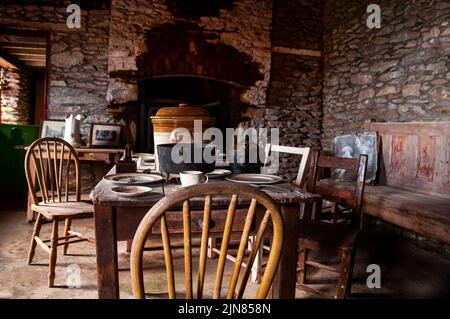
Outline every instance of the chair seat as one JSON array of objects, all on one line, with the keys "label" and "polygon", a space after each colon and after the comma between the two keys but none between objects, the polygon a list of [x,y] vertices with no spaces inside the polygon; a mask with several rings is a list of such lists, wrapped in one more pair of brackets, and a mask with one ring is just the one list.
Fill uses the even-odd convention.
[{"label": "chair seat", "polygon": [[42,202],[38,205],[32,204],[32,210],[36,212],[41,213],[45,217],[49,219],[63,219],[69,217],[76,218],[89,217],[93,215],[94,209],[92,204],[79,201],[81,202],[66,202],[46,203]]},{"label": "chair seat", "polygon": [[344,250],[348,250],[352,248],[355,242],[357,235],[357,231],[346,225],[328,223],[317,221],[302,221],[299,222],[298,232],[299,244],[302,247],[314,250],[318,249],[322,247],[336,248]]}]

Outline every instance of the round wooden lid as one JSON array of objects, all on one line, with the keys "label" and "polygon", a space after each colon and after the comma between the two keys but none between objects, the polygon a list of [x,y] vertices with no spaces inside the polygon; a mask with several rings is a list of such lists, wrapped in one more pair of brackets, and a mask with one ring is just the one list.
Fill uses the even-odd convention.
[{"label": "round wooden lid", "polygon": [[211,114],[205,109],[201,107],[188,106],[188,104],[180,104],[176,107],[164,107],[158,110],[156,114],[153,118],[170,118],[187,117],[206,118],[211,117]]}]

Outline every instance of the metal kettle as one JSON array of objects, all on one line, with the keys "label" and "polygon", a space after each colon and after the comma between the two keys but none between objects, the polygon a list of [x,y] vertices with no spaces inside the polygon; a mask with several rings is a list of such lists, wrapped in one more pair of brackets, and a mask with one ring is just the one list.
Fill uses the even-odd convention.
[{"label": "metal kettle", "polygon": [[75,147],[80,146],[82,145],[80,133],[81,121],[86,117],[82,114],[80,114],[74,115],[74,114],[66,115],[65,122],[64,140],[71,144],[71,145]]}]

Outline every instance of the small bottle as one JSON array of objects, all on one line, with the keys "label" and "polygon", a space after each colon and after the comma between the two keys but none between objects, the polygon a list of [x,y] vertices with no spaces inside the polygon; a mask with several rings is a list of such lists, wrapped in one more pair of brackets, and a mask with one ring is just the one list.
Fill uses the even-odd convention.
[{"label": "small bottle", "polygon": [[130,145],[127,144],[124,151],[124,155],[123,159],[119,160],[117,164],[116,165],[116,173],[136,173],[137,169],[137,164],[136,162],[132,160],[131,150]]}]

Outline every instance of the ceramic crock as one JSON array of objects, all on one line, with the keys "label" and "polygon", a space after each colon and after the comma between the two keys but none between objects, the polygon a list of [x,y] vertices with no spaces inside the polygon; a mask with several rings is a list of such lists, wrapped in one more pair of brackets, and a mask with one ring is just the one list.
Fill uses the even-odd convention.
[{"label": "ceramic crock", "polygon": [[154,142],[154,149],[157,168],[159,168],[157,148],[157,145],[164,144],[182,142],[188,143],[193,142],[194,126],[194,120],[202,120],[202,132],[214,125],[215,120],[205,108],[190,106],[186,104],[180,104],[179,106],[173,107],[164,107],[158,110],[155,116],[150,117],[153,126]]}]

